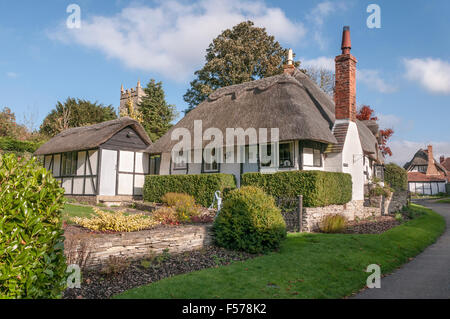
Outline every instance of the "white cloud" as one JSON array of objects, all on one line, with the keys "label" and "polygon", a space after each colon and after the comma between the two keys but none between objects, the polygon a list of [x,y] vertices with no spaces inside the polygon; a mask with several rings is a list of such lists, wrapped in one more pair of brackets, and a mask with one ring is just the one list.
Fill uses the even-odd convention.
[{"label": "white cloud", "polygon": [[410,80],[416,81],[428,91],[432,93],[450,94],[450,63],[439,59],[427,58],[423,59],[416,58],[412,59],[405,59],[403,60],[406,70],[405,76]]},{"label": "white cloud", "polygon": [[7,77],[12,78],[17,78],[19,75],[17,73],[13,72],[8,72],[6,73]]},{"label": "white cloud", "polygon": [[[386,82],[381,76],[379,70],[367,69],[357,69],[356,79],[360,83],[362,83],[371,89],[375,90],[382,93],[391,93],[396,91],[396,89],[393,85]],[[330,71],[335,72],[335,63],[334,58],[322,56],[314,59],[305,59],[299,60],[302,62],[301,67],[311,67],[320,69],[324,69]]]},{"label": "white cloud", "polygon": [[394,92],[398,89],[391,84],[390,84],[385,81],[381,76],[379,70],[367,69],[357,69],[356,77],[359,82],[363,83],[368,87],[379,92],[384,93],[390,93]]},{"label": "white cloud", "polygon": [[64,26],[49,35],[53,38],[68,43],[72,42],[101,51],[108,57],[118,59],[128,67],[153,72],[157,72],[169,78],[182,81],[194,71],[203,61],[206,49],[210,42],[222,31],[246,20],[251,20],[258,26],[262,26],[279,40],[289,43],[296,43],[305,36],[306,30],[302,23],[289,20],[281,9],[267,6],[264,2],[260,1],[251,2],[247,0],[240,1],[236,0],[228,1],[219,0],[209,1],[202,1],[190,4],[177,0],[158,3],[155,7],[139,6],[130,6],[113,16],[93,16],[87,19],[83,18],[81,29],[68,29]]},{"label": "white cloud", "polygon": [[381,129],[390,128],[394,129],[402,124],[402,120],[398,117],[392,114],[376,114],[376,115],[378,119],[378,123]]},{"label": "white cloud", "polygon": [[301,59],[301,67],[306,67],[306,68],[310,67],[318,69],[324,69],[330,71],[335,72],[335,63],[334,59],[329,57],[322,56],[314,59]]},{"label": "white cloud", "polygon": [[331,14],[334,10],[336,5],[329,1],[319,3],[316,7],[314,7],[308,17],[309,20],[314,22],[315,24],[319,26],[323,25],[325,18]]},{"label": "white cloud", "polygon": [[393,155],[392,157],[387,157],[385,162],[393,162],[399,165],[403,166],[406,162],[410,161],[416,152],[421,148],[425,150],[430,143],[433,147],[433,153],[436,160],[439,160],[440,155],[443,155],[447,157],[450,156],[450,142],[444,141],[428,141],[416,142],[405,140],[396,140],[388,142],[388,146],[391,148]]}]

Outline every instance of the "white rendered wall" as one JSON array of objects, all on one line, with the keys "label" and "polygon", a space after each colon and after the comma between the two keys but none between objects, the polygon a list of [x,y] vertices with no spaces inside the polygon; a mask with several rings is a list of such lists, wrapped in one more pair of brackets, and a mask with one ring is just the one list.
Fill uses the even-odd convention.
[{"label": "white rendered wall", "polygon": [[[349,121],[349,124],[345,141],[342,153],[342,172],[351,174],[352,178],[352,200],[364,200],[364,179],[363,168],[363,152],[361,144],[357,127],[355,122]],[[337,124],[339,120],[337,120],[335,124]]]}]

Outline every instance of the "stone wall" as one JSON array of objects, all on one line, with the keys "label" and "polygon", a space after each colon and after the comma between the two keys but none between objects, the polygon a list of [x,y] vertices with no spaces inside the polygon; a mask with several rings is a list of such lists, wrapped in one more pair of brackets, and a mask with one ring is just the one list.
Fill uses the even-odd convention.
[{"label": "stone wall", "polygon": [[[185,226],[165,227],[134,232],[130,232],[107,234],[92,234],[84,235],[81,240],[85,243],[85,249],[89,250],[90,255],[87,259],[86,266],[90,268],[101,265],[106,263],[110,256],[123,257],[134,259],[144,258],[152,254],[157,254],[161,253],[166,249],[171,253],[178,253],[202,248],[212,243],[212,238],[211,225],[183,225]],[[72,254],[68,249],[75,250],[80,248],[82,244],[74,245],[69,242],[71,240],[80,240],[79,238],[74,239],[66,235],[65,248],[65,255]]]},{"label": "stone wall", "polygon": [[382,211],[377,207],[368,207],[364,206],[364,201],[359,201],[355,200],[343,205],[332,205],[324,207],[316,207],[312,208],[308,207],[303,208],[302,221],[302,231],[308,232],[317,231],[320,223],[325,216],[335,214],[339,214],[344,215],[350,222],[356,218],[363,219],[374,216],[380,216]]}]

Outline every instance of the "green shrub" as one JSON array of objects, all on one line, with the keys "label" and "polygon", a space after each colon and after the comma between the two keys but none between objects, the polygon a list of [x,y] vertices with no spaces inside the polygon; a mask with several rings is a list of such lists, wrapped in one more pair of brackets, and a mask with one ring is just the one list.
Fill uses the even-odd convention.
[{"label": "green shrub", "polygon": [[215,239],[217,245],[230,249],[246,251],[252,253],[259,253],[264,252],[278,248],[281,242],[286,236],[286,225],[280,211],[276,206],[273,197],[266,194],[260,189],[256,187],[245,186],[229,192],[221,210],[215,221],[213,226]]},{"label": "green shrub", "polygon": [[369,195],[372,196],[381,196],[388,197],[392,194],[393,190],[393,189],[386,185],[387,186],[381,186],[377,184],[377,185],[369,190]]},{"label": "green shrub", "polygon": [[317,171],[292,171],[288,172],[279,172],[271,174],[253,173],[248,173],[242,174],[241,185],[247,185],[261,187],[266,193],[276,197],[295,197],[299,195],[303,195],[303,203],[305,207],[320,207],[335,204],[344,204],[350,201],[352,197],[352,186],[351,175],[344,173],[327,172]]},{"label": "green shrub", "polygon": [[26,152],[33,153],[39,148],[39,146],[43,144],[42,142],[22,141],[6,137],[0,137],[0,150],[11,152],[22,153]]},{"label": "green shrub", "polygon": [[214,199],[214,192],[218,190],[222,191],[228,188],[235,188],[236,186],[234,175],[230,174],[219,174],[207,174],[185,175],[149,175],[145,177],[144,190],[144,200],[151,202],[161,202],[163,195],[169,192],[184,193],[188,194],[194,197],[195,201],[202,206],[209,207]]},{"label": "green shrub", "polygon": [[200,207],[195,203],[195,199],[190,195],[183,193],[166,193],[162,198],[162,202],[167,204],[169,206],[173,207],[177,213],[178,221],[181,222],[189,222],[193,216],[198,216],[200,213]]},{"label": "green shrub", "polygon": [[64,203],[64,191],[50,173],[39,165],[35,159],[18,161],[14,154],[0,155],[0,297],[5,298],[53,298],[61,296],[66,283],[66,265],[63,252],[64,242],[61,220],[61,216]]},{"label": "green shrub", "polygon": [[408,189],[407,174],[406,170],[399,166],[393,163],[392,163],[385,165],[385,171],[384,175],[385,181],[390,187],[394,189],[394,191],[403,191]]},{"label": "green shrub", "polygon": [[339,233],[346,229],[347,224],[347,220],[346,217],[340,214],[332,214],[324,217],[321,222],[319,226],[320,230],[325,233]]}]

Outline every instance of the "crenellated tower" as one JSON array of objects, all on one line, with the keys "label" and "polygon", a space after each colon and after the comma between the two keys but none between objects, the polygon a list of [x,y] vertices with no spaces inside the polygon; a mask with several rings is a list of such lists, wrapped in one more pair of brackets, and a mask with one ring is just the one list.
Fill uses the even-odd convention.
[{"label": "crenellated tower", "polygon": [[120,98],[119,115],[121,114],[124,109],[126,109],[128,100],[131,99],[135,108],[137,108],[138,103],[140,102],[142,98],[145,94],[145,92],[141,85],[140,81],[138,81],[135,89],[133,88],[124,90],[123,84],[121,87]]}]

